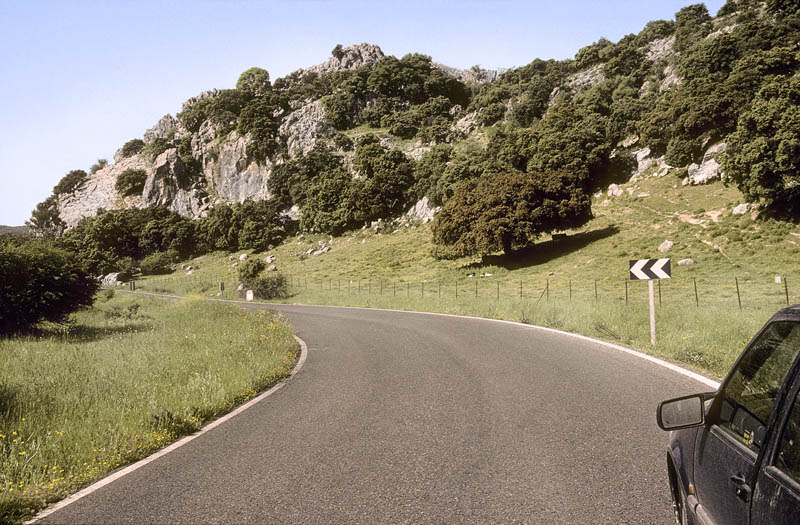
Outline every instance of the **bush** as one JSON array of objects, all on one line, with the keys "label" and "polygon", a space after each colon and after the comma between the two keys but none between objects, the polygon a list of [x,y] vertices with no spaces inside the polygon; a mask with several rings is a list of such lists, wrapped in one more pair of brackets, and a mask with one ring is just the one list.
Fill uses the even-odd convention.
[{"label": "bush", "polygon": [[133,258],[128,256],[129,257],[122,257],[116,262],[115,269],[118,273],[117,279],[122,282],[130,281],[138,271],[136,264]]},{"label": "bush", "polygon": [[108,165],[108,163],[107,159],[98,159],[96,163],[91,166],[90,170],[90,174],[94,175],[96,173]]},{"label": "bush", "polygon": [[0,245],[0,333],[7,334],[27,329],[42,320],[58,322],[63,320],[71,313],[82,307],[90,306],[99,287],[98,281],[81,269],[76,257],[68,252],[37,242],[33,242],[17,246],[9,244]]},{"label": "bush", "polygon": [[145,257],[140,264],[140,268],[143,275],[150,275],[167,274],[172,272],[172,263],[176,262],[178,258],[177,252],[170,250],[171,251],[153,253]]},{"label": "bush", "polygon": [[170,142],[167,138],[157,137],[152,141],[144,146],[141,153],[151,161],[155,160],[160,154],[167,150],[171,146]]},{"label": "bush", "polygon": [[118,177],[115,186],[116,191],[122,196],[125,197],[133,195],[142,194],[147,176],[145,170],[125,169]]},{"label": "bush", "polygon": [[266,268],[266,264],[261,259],[248,259],[245,263],[239,266],[238,271],[239,281],[247,286],[254,286],[261,272],[263,272]]},{"label": "bush", "polygon": [[284,275],[278,272],[274,272],[258,277],[251,286],[254,292],[255,297],[262,299],[269,299],[284,298],[288,297],[288,284]]},{"label": "bush", "polygon": [[85,182],[88,177],[87,173],[83,170],[71,170],[61,179],[53,189],[53,194],[56,195],[73,193],[77,189]]},{"label": "bush", "polygon": [[121,149],[121,154],[123,158],[126,158],[132,156],[141,152],[145,145],[143,140],[138,138],[130,140],[123,145]]}]

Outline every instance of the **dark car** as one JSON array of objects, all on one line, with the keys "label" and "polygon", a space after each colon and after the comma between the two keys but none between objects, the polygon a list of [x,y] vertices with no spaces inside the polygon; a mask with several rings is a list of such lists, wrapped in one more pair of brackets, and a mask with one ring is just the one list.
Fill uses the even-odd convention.
[{"label": "dark car", "polygon": [[732,525],[739,524],[800,524],[800,359],[800,305],[779,310],[761,329],[749,343],[716,392],[693,395],[662,402],[657,409],[657,423],[663,430],[671,430],[667,455],[667,464],[676,517],[678,524]]}]

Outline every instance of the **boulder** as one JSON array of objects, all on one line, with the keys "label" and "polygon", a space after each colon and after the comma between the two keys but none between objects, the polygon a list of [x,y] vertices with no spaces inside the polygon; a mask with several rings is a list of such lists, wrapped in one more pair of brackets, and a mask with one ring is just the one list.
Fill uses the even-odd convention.
[{"label": "boulder", "polygon": [[694,262],[691,258],[688,258],[680,260],[678,262],[679,267],[680,266],[687,266],[693,264]]},{"label": "boulder", "polygon": [[248,254],[244,253],[243,253],[239,255],[238,260],[241,262],[243,262],[248,259]]},{"label": "boulder", "polygon": [[275,264],[271,264],[266,270],[268,272],[276,271],[277,269]]},{"label": "boulder", "polygon": [[669,240],[664,240],[658,248],[658,251],[664,253],[669,251],[674,246],[674,242]]},{"label": "boulder", "polygon": [[748,203],[742,203],[733,208],[732,213],[734,215],[743,215],[750,211],[750,204]]},{"label": "boulder", "polygon": [[717,156],[726,150],[726,144],[721,142],[713,145],[708,148],[705,153],[702,162],[699,164],[693,163],[688,166],[688,184],[695,185],[707,184],[722,177],[722,173],[720,170],[720,165],[717,160]]},{"label": "boulder", "polygon": [[608,188],[608,193],[607,191],[608,196],[613,196],[618,197],[623,195],[624,191],[623,189],[618,186],[620,185],[615,184],[611,184]]},{"label": "boulder", "polygon": [[268,264],[272,263],[276,260],[276,256],[274,255],[269,255],[264,258],[264,262]]}]

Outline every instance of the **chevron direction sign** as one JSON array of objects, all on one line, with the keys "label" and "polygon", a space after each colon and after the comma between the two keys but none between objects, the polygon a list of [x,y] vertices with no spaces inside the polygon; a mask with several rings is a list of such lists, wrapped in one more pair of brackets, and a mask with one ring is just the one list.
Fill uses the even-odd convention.
[{"label": "chevron direction sign", "polygon": [[649,259],[629,260],[630,280],[641,280],[664,279],[671,278],[670,258],[664,258],[660,259]]}]

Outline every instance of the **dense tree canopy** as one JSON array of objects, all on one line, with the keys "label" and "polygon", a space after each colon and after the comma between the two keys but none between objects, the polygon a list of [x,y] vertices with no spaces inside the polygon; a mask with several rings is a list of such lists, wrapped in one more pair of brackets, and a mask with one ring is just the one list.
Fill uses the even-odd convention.
[{"label": "dense tree canopy", "polygon": [[92,304],[94,295],[99,286],[98,281],[83,269],[75,255],[41,242],[7,243],[0,241],[0,334],[7,334],[27,329],[42,320],[61,321],[68,315],[78,309]]},{"label": "dense tree canopy", "polygon": [[728,148],[722,167],[727,179],[735,183],[750,201],[761,202],[778,215],[800,216],[800,80],[796,75],[788,79],[779,77],[761,89],[748,110],[740,116],[736,131],[728,137]]},{"label": "dense tree canopy", "polygon": [[580,226],[591,219],[591,197],[583,191],[580,178],[559,171],[545,174],[533,173],[497,174],[466,182],[460,187],[435,218],[432,228],[437,257],[453,257],[490,254],[501,250],[508,254],[514,249],[528,246],[541,234]]}]

